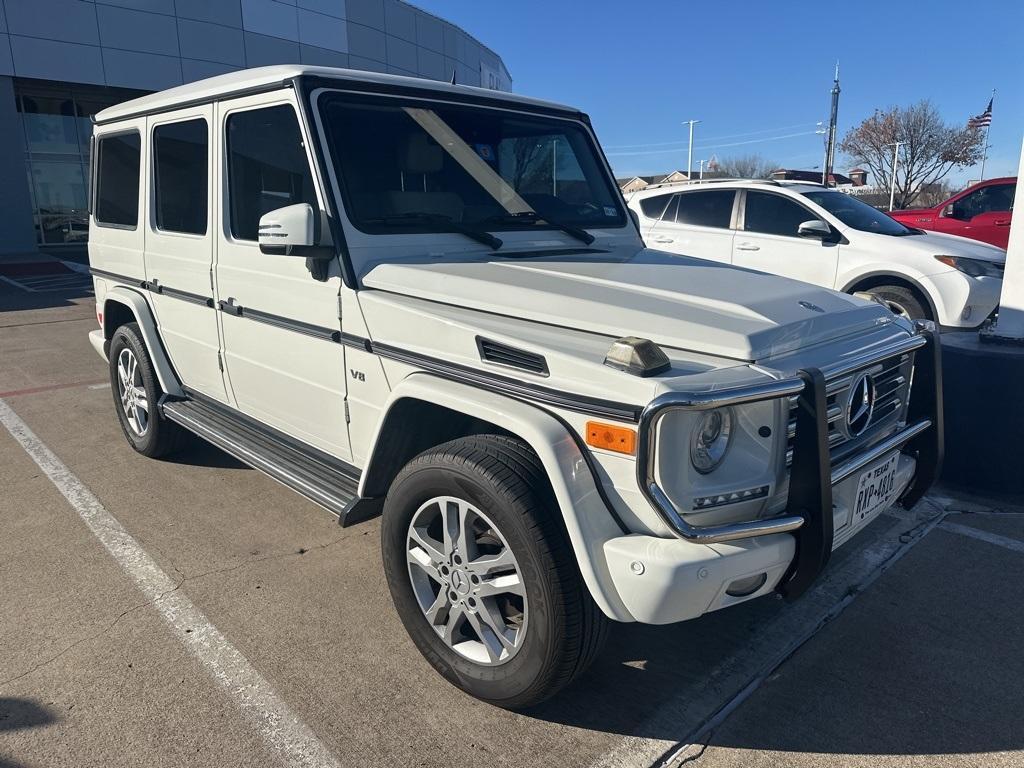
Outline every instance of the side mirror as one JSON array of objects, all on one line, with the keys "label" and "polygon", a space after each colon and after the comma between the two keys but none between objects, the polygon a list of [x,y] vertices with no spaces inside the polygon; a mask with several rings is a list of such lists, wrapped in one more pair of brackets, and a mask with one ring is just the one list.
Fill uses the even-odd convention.
[{"label": "side mirror", "polygon": [[943,217],[954,217],[954,204],[950,203],[943,208],[940,215]]},{"label": "side mirror", "polygon": [[305,257],[309,256],[307,249],[318,245],[319,237],[319,215],[308,203],[301,203],[273,210],[260,217],[258,228],[258,242],[262,252],[275,254]]},{"label": "side mirror", "polygon": [[811,220],[803,222],[799,225],[797,233],[800,237],[824,240],[829,240],[833,237],[831,228],[826,222],[819,220]]}]

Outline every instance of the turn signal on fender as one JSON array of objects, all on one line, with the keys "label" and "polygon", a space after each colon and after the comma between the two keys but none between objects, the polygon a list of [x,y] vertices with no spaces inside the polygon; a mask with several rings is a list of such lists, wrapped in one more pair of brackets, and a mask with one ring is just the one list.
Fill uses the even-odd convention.
[{"label": "turn signal on fender", "polygon": [[591,421],[586,423],[586,443],[590,446],[624,454],[633,455],[636,449],[636,432],[631,428]]}]

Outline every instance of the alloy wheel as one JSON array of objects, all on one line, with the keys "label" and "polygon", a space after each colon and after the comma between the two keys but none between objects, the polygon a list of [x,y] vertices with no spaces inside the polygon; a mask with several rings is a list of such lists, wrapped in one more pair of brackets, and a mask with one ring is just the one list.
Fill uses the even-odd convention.
[{"label": "alloy wheel", "polygon": [[417,602],[425,618],[444,643],[461,656],[478,664],[492,666],[507,663],[521,649],[526,633],[528,614],[527,596],[519,564],[502,534],[483,512],[465,500],[448,496],[434,497],[421,505],[411,519],[407,537],[407,558],[409,575]]},{"label": "alloy wheel", "polygon": [[149,425],[149,404],[142,378],[138,365],[138,360],[130,348],[125,348],[120,352],[117,363],[118,391],[122,407],[129,427],[135,435],[142,437],[146,432]]}]

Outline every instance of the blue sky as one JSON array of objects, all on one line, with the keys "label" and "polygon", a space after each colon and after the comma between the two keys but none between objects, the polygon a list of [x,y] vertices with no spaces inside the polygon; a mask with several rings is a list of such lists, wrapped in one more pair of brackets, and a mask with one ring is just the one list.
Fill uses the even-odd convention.
[{"label": "blue sky", "polygon": [[[823,142],[814,132],[817,121],[827,121],[833,67],[840,60],[842,92],[839,115],[839,136],[877,109],[931,99],[946,120],[959,122],[983,111],[994,87],[996,92],[986,177],[1015,174],[1024,132],[1024,3],[1017,0],[902,2],[857,2],[637,0],[412,0],[416,5],[457,24],[499,53],[512,75],[514,92],[576,105],[589,113],[617,175],[648,174],[686,167],[687,119],[701,119],[695,130],[694,169],[700,158],[756,153],[787,167],[809,168],[822,163]],[[978,166],[950,177],[959,182],[978,177]],[[845,171],[851,164],[841,156],[836,169]]]}]

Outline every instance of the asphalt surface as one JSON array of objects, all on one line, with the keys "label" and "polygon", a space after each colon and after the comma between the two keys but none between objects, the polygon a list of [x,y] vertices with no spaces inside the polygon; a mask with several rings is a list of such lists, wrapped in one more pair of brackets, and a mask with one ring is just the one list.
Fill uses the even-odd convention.
[{"label": "asphalt surface", "polygon": [[[88,295],[30,294],[0,284],[0,398],[65,468],[54,480],[6,428],[0,433],[0,766],[263,766],[336,764],[346,766],[640,766],[687,761],[720,765],[1024,765],[1019,639],[1023,630],[1024,516],[936,496],[909,512],[892,509],[840,551],[815,589],[793,605],[768,598],[672,627],[615,626],[606,651],[586,676],[560,697],[528,713],[511,714],[469,698],[440,679],[413,649],[392,608],[380,567],[377,520],[342,530],[331,515],[200,441],[172,461],[150,461],[131,451],[118,428],[104,365],[85,340],[96,321]],[[284,729],[302,727],[330,756],[324,760],[281,749],[268,724],[195,645],[206,621],[288,711]],[[122,551],[112,550],[57,486],[72,481],[91,496],[132,544],[172,586],[155,597],[139,585]],[[169,609],[175,600],[193,606],[194,615]]]}]

